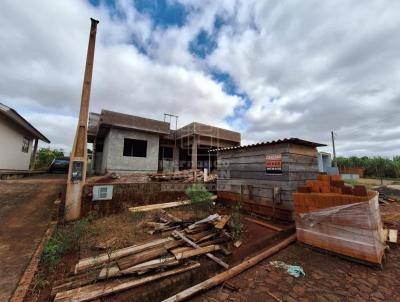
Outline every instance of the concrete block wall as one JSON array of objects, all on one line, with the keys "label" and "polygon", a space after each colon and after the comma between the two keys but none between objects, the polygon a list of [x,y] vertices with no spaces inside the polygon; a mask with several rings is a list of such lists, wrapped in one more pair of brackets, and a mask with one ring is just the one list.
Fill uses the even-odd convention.
[{"label": "concrete block wall", "polygon": [[[136,131],[113,128],[111,128],[104,142],[103,149],[102,173],[115,172],[123,174],[125,173],[140,172],[144,173],[151,172],[157,172],[158,168],[159,142],[159,136],[160,135]],[[147,140],[147,157],[137,157],[123,156],[124,142],[124,138],[143,140]]]}]

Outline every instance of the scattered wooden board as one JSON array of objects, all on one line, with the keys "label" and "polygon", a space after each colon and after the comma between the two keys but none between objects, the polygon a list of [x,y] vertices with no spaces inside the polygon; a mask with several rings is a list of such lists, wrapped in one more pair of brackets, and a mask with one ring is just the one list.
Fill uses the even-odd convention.
[{"label": "scattered wooden board", "polygon": [[398,230],[396,229],[389,229],[388,232],[388,241],[392,243],[397,243],[398,234]]},{"label": "scattered wooden board", "polygon": [[186,251],[179,252],[174,254],[175,258],[178,260],[184,259],[199,255],[204,254],[211,252],[220,250],[221,249],[219,245],[208,245],[210,246],[201,247]]},{"label": "scattered wooden board", "polygon": [[160,209],[170,208],[175,207],[187,205],[191,204],[191,200],[184,200],[182,201],[173,202],[165,203],[154,204],[150,205],[142,206],[128,208],[129,211],[134,212],[142,212],[155,210]]},{"label": "scattered wooden board", "polygon": [[239,264],[234,267],[215,276],[198,284],[187,289],[163,301],[163,302],[167,302],[182,301],[187,299],[202,291],[209,289],[228,280],[233,277],[239,274],[243,271],[253,266],[268,257],[284,248],[296,240],[296,235],[294,234],[270,248],[263,251],[257,255]]},{"label": "scattered wooden board", "polygon": [[133,266],[153,259],[158,258],[167,253],[168,250],[179,246],[183,244],[185,242],[182,240],[175,240],[165,244],[165,245],[148,250],[121,258],[116,260],[118,267],[122,270],[126,269]]},{"label": "scattered wooden board", "polygon": [[136,272],[167,266],[175,265],[179,264],[175,257],[168,257],[162,258],[152,260],[138,264],[121,271],[117,265],[107,268],[103,268],[99,274],[98,279],[105,279],[118,276],[132,274]]},{"label": "scattered wooden board", "polygon": [[232,215],[225,215],[223,216],[222,217],[220,221],[219,221],[215,224],[215,228],[219,229],[223,229],[224,228],[226,224],[229,220],[231,216]]},{"label": "scattered wooden board", "polygon": [[135,287],[145,284],[149,282],[180,273],[194,269],[199,267],[201,263],[193,263],[193,264],[162,272],[154,275],[148,276],[141,278],[133,278],[126,281],[124,280],[116,280],[112,282],[106,282],[108,283],[101,282],[94,284],[58,293],[57,294],[54,300],[56,302],[70,302],[72,301],[77,302],[88,301],[92,300],[129,289]]},{"label": "scattered wooden board", "polygon": [[183,222],[182,219],[179,218],[169,213],[162,209],[160,209],[160,213],[166,217],[167,217],[168,220],[172,222],[178,223],[182,223]]},{"label": "scattered wooden board", "polygon": [[283,229],[283,228],[270,224],[266,222],[254,219],[247,217],[243,218],[247,221],[252,222],[265,227],[276,231],[282,231]]},{"label": "scattered wooden board", "polygon": [[171,237],[166,237],[168,238],[163,238],[140,244],[135,245],[121,249],[113,251],[109,254],[108,253],[104,253],[94,257],[91,257],[79,260],[75,267],[75,274],[81,272],[90,268],[93,268],[105,263],[130,255],[141,252],[154,247],[162,245],[175,240],[175,239]]},{"label": "scattered wooden board", "polygon": [[187,229],[193,229],[197,227],[199,225],[206,223],[210,223],[220,219],[220,215],[216,214],[209,215],[209,216],[205,218],[195,222],[187,227],[189,228]]},{"label": "scattered wooden board", "polygon": [[[173,235],[174,234],[182,239],[190,245],[195,248],[200,248],[199,245],[198,245],[189,239],[184,235],[178,231],[174,231]],[[220,259],[216,257],[210,253],[207,253],[206,256],[214,261],[223,267],[227,269],[229,268],[229,265],[224,262]]]}]

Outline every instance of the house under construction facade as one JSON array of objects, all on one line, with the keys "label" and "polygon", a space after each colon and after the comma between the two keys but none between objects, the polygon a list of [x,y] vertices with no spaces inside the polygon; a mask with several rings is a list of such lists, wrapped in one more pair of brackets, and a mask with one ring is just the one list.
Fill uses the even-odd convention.
[{"label": "house under construction facade", "polygon": [[189,169],[200,169],[207,168],[211,170],[216,168],[216,155],[207,151],[211,149],[239,146],[241,140],[240,133],[196,122],[191,123],[179,129],[172,130],[169,122],[160,121],[106,110],[102,110],[100,114],[94,113],[89,113],[88,143],[93,143],[93,152],[92,167],[96,174],[101,174],[113,172],[122,173],[144,173],[162,171],[173,171]]}]

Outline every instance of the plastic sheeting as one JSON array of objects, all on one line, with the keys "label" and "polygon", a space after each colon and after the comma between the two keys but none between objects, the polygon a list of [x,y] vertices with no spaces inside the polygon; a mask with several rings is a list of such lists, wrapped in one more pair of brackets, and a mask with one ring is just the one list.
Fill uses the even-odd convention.
[{"label": "plastic sheeting", "polygon": [[384,253],[385,243],[383,235],[383,229],[379,209],[378,194],[375,194],[369,201],[343,205],[325,208],[306,213],[296,214],[296,221],[297,237],[299,241],[324,249],[337,253],[356,258],[365,261],[380,264]]}]

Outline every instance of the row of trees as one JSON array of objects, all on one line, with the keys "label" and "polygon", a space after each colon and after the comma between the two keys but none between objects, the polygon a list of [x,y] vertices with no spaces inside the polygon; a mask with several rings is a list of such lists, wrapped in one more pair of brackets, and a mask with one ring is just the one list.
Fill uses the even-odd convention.
[{"label": "row of trees", "polygon": [[47,169],[55,158],[63,157],[65,152],[61,149],[57,150],[57,149],[44,148],[40,148],[37,152],[35,162],[35,169],[41,170],[42,169]]},{"label": "row of trees", "polygon": [[360,157],[353,156],[348,158],[344,157],[338,157],[337,160],[338,167],[362,168],[366,169],[365,170],[364,176],[383,178],[400,178],[400,156],[395,156],[391,159],[382,157],[366,157],[368,156]]}]

